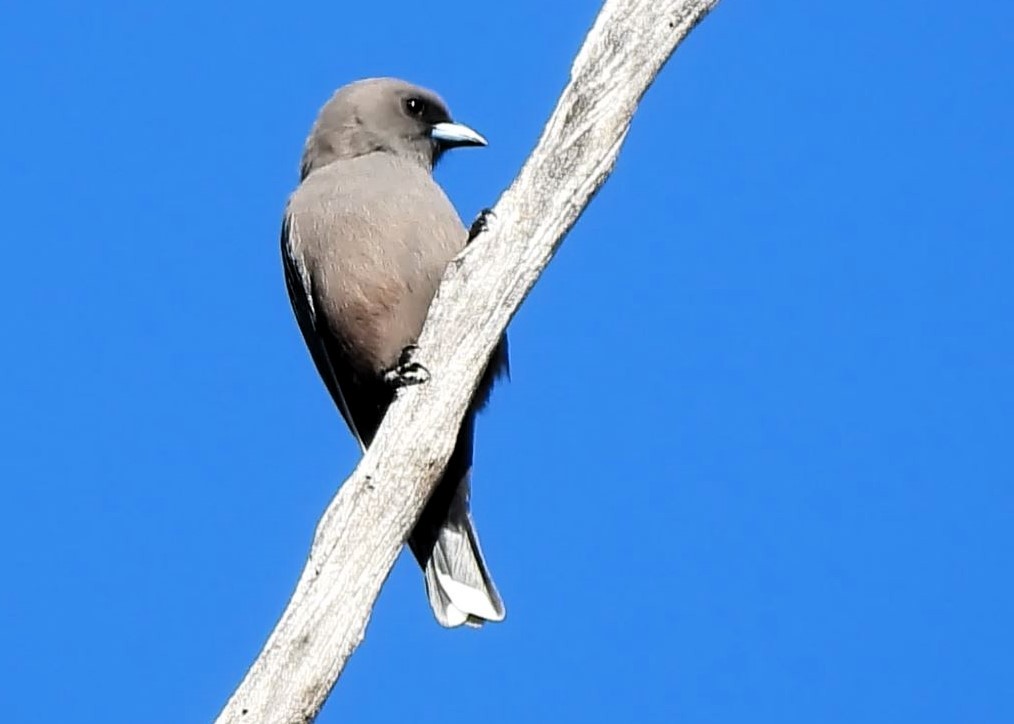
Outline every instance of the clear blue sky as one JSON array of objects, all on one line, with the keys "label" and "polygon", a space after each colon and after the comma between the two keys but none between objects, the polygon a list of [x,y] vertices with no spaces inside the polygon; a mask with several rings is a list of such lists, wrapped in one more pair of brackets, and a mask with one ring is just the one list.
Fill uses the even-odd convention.
[{"label": "clear blue sky", "polygon": [[[413,560],[403,555],[383,592],[369,630],[319,721],[393,722],[994,723],[1014,721],[1014,531],[1014,5],[1005,0],[963,4],[893,0],[874,4],[724,1],[680,49],[644,100],[616,169],[512,324],[513,378],[480,421],[474,501],[484,547],[509,610],[503,625],[447,632],[433,622]],[[465,218],[495,201],[534,144],[597,9],[596,2],[130,3],[14,0],[0,22],[4,112],[0,116],[0,202],[5,216],[0,410],[0,718],[5,722],[201,723],[215,716],[273,626],[300,571],[317,518],[358,454],[316,375],[291,316],[277,255],[281,208],[295,182],[300,147],[316,111],[336,86],[365,75],[398,75],[440,90],[457,116],[490,138],[489,149],[454,151],[437,174]]]}]

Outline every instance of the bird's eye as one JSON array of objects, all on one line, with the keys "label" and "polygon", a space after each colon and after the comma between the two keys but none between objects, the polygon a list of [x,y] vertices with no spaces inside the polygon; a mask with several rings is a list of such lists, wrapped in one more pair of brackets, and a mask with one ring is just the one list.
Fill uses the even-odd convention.
[{"label": "bird's eye", "polygon": [[413,97],[407,99],[404,104],[406,111],[410,116],[421,117],[425,113],[426,105],[424,101],[418,98]]}]

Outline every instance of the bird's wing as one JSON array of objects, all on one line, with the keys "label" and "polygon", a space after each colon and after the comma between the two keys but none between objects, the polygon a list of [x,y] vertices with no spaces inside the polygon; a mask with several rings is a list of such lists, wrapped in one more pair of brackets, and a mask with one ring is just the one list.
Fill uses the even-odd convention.
[{"label": "bird's wing", "polygon": [[299,252],[298,231],[291,216],[286,212],[281,231],[281,250],[286,284],[291,303],[299,326],[312,357],[322,379],[361,448],[365,451],[363,438],[354,422],[346,396],[342,390],[337,372],[338,361],[331,359],[326,341],[329,334],[326,325],[318,323],[312,277]]}]

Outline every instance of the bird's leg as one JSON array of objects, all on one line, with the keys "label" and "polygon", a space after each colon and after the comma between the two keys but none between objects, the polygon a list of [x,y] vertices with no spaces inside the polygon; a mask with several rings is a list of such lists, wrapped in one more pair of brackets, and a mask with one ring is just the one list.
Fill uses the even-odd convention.
[{"label": "bird's leg", "polygon": [[385,382],[394,389],[426,383],[430,378],[430,373],[423,365],[414,360],[418,347],[412,343],[404,348],[395,366],[384,373],[383,378]]},{"label": "bird's leg", "polygon": [[478,235],[488,230],[490,224],[495,218],[494,212],[489,208],[484,208],[479,213],[471,225],[466,242],[466,245],[470,244]]}]

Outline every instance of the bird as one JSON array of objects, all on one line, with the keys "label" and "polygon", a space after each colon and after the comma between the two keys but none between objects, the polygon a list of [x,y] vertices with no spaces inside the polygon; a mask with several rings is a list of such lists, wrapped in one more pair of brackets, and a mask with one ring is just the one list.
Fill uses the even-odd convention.
[{"label": "bird", "polygon": [[[453,120],[446,104],[435,92],[396,78],[368,78],[340,87],[321,109],[306,139],[300,165],[300,182],[286,202],[281,235],[284,278],[294,314],[317,371],[362,451],[370,444],[408,364],[445,267],[470,242],[470,233],[431,172],[445,152],[455,148],[487,146],[487,140],[474,129]],[[510,375],[506,334],[492,354],[460,428],[449,463],[409,537],[409,547],[422,568],[428,599],[437,622],[445,627],[480,626],[505,619],[505,607],[485,563],[469,507],[475,418],[497,380]]]}]

